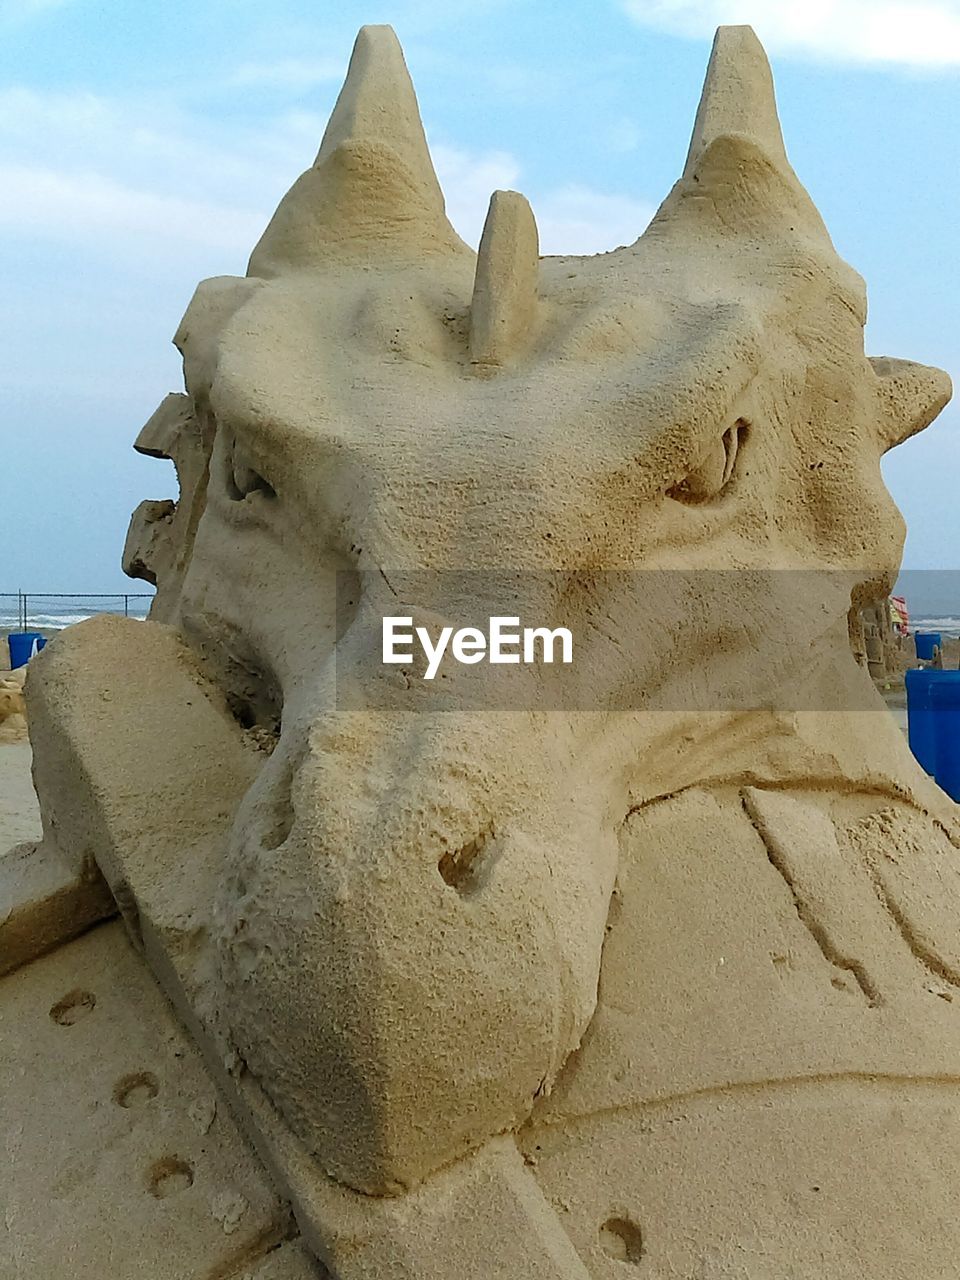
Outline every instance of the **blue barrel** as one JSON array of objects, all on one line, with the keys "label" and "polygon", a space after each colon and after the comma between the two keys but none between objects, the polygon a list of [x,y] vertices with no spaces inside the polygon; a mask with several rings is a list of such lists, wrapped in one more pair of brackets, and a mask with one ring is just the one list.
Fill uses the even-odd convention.
[{"label": "blue barrel", "polygon": [[935,735],[935,780],[953,800],[960,802],[960,671],[936,673],[949,678],[934,682],[931,688],[930,703]]},{"label": "blue barrel", "polygon": [[915,636],[916,656],[919,661],[932,661],[935,656],[935,649],[942,647],[941,633],[916,631]]},{"label": "blue barrel", "polygon": [[10,668],[14,669],[25,665],[34,652],[34,644],[38,650],[43,648],[46,642],[45,638],[38,632],[28,632],[13,632],[8,635],[8,642],[10,654]]},{"label": "blue barrel", "polygon": [[929,774],[935,774],[936,768],[937,741],[935,729],[935,716],[931,703],[933,688],[943,682],[957,681],[960,672],[928,669],[912,669],[905,672],[908,718],[908,739],[910,748],[922,768]]}]

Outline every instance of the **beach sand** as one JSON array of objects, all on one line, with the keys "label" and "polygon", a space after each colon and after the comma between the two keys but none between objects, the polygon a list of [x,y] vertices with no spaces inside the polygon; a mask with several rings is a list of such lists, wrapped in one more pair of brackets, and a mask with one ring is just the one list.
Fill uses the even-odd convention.
[{"label": "beach sand", "polygon": [[31,751],[29,742],[0,744],[0,852],[20,843],[39,840],[41,836],[41,829],[39,808],[31,777]]},{"label": "beach sand", "polygon": [[[0,725],[0,853],[22,842],[39,840],[41,835],[39,808],[31,777],[31,748],[27,738],[25,721],[21,726],[19,717],[12,717]],[[4,639],[0,653],[0,681],[9,676],[8,650]]]}]

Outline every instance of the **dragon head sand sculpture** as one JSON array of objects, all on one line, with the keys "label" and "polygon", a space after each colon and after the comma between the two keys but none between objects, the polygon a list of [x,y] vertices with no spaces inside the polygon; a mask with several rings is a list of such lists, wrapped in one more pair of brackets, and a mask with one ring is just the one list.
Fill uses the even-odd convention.
[{"label": "dragon head sand sculpture", "polygon": [[[181,499],[138,508],[124,554],[127,571],[158,584],[150,623],[87,623],[50,647],[31,678],[37,778],[48,836],[100,865],[128,922],[293,1199],[317,1252],[342,1276],[615,1276],[634,1263],[661,1277],[933,1275],[952,1249],[903,1224],[937,1219],[949,1184],[913,1183],[932,1157],[956,1172],[960,1148],[943,1153],[942,1111],[960,1074],[958,813],[915,766],[846,644],[849,616],[888,587],[898,567],[904,529],[879,474],[882,452],[929,424],[950,397],[947,375],[919,364],[864,356],[865,295],[786,159],[766,57],[748,27],[718,32],[683,174],[637,243],[594,258],[540,258],[534,213],[517,192],[493,195],[478,255],[449,226],[402,55],[389,28],[364,28],[316,161],[285,196],[240,278],[201,284],[177,332],[188,390],[163,402],[136,447],[176,461]],[[522,674],[515,708],[433,704],[416,672],[372,663],[383,615],[509,614],[502,570],[518,576],[526,608],[576,636],[575,706],[548,701],[549,672]],[[349,669],[375,670],[366,702],[346,707],[337,686]],[[851,1192],[845,1163],[870,1149]],[[432,574],[438,586],[428,602],[410,585]],[[114,673],[101,691],[90,668]]]}]

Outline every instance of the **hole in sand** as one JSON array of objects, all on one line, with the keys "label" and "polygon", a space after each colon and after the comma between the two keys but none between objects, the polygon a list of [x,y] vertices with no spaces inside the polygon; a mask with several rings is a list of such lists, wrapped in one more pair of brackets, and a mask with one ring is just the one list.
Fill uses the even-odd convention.
[{"label": "hole in sand", "polygon": [[252,639],[217,615],[199,613],[183,618],[183,628],[199,659],[204,674],[222,690],[230,713],[244,732],[252,736],[252,743],[269,755],[279,735],[283,706],[283,697],[278,680],[268,662]]},{"label": "hole in sand", "polygon": [[70,1026],[79,1021],[93,1010],[96,1004],[96,998],[94,994],[82,989],[74,989],[66,994],[62,999],[53,1005],[49,1012],[50,1019],[63,1026]]},{"label": "hole in sand", "polygon": [[118,1080],[114,1086],[113,1093],[114,1101],[123,1108],[130,1109],[141,1107],[157,1096],[159,1089],[158,1079],[151,1073],[141,1072],[127,1075]]},{"label": "hole in sand", "polygon": [[151,1195],[158,1199],[163,1199],[191,1187],[194,1180],[193,1169],[190,1164],[176,1156],[168,1156],[154,1162],[148,1172],[147,1187]]},{"label": "hole in sand", "polygon": [[490,846],[493,839],[493,830],[489,827],[458,850],[445,852],[438,862],[438,870],[444,882],[463,897],[468,897],[481,889],[488,878],[494,860]]},{"label": "hole in sand", "polygon": [[240,442],[234,437],[225,435],[223,447],[225,488],[229,499],[233,501],[242,501],[255,492],[259,492],[271,499],[276,499],[276,492],[265,477],[253,468]]},{"label": "hole in sand", "polygon": [[242,729],[252,729],[257,723],[257,714],[249,702],[239,696],[232,694],[227,694],[227,700],[232,714]]},{"label": "hole in sand", "polygon": [[639,1227],[628,1219],[619,1217],[609,1218],[599,1229],[599,1241],[602,1248],[607,1255],[617,1261],[635,1265],[639,1264],[644,1253],[642,1234]]}]

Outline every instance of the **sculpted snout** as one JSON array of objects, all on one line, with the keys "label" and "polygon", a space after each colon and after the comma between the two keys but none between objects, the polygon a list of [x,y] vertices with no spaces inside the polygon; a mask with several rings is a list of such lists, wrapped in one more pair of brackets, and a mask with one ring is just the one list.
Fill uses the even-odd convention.
[{"label": "sculpted snout", "polygon": [[353,713],[325,717],[292,746],[284,737],[238,816],[219,916],[221,982],[234,1045],[289,1122],[333,1177],[367,1193],[395,1193],[499,1133],[520,1125],[578,1043],[595,1005],[597,975],[613,872],[615,839],[603,840],[543,733],[530,715],[414,716]]}]

